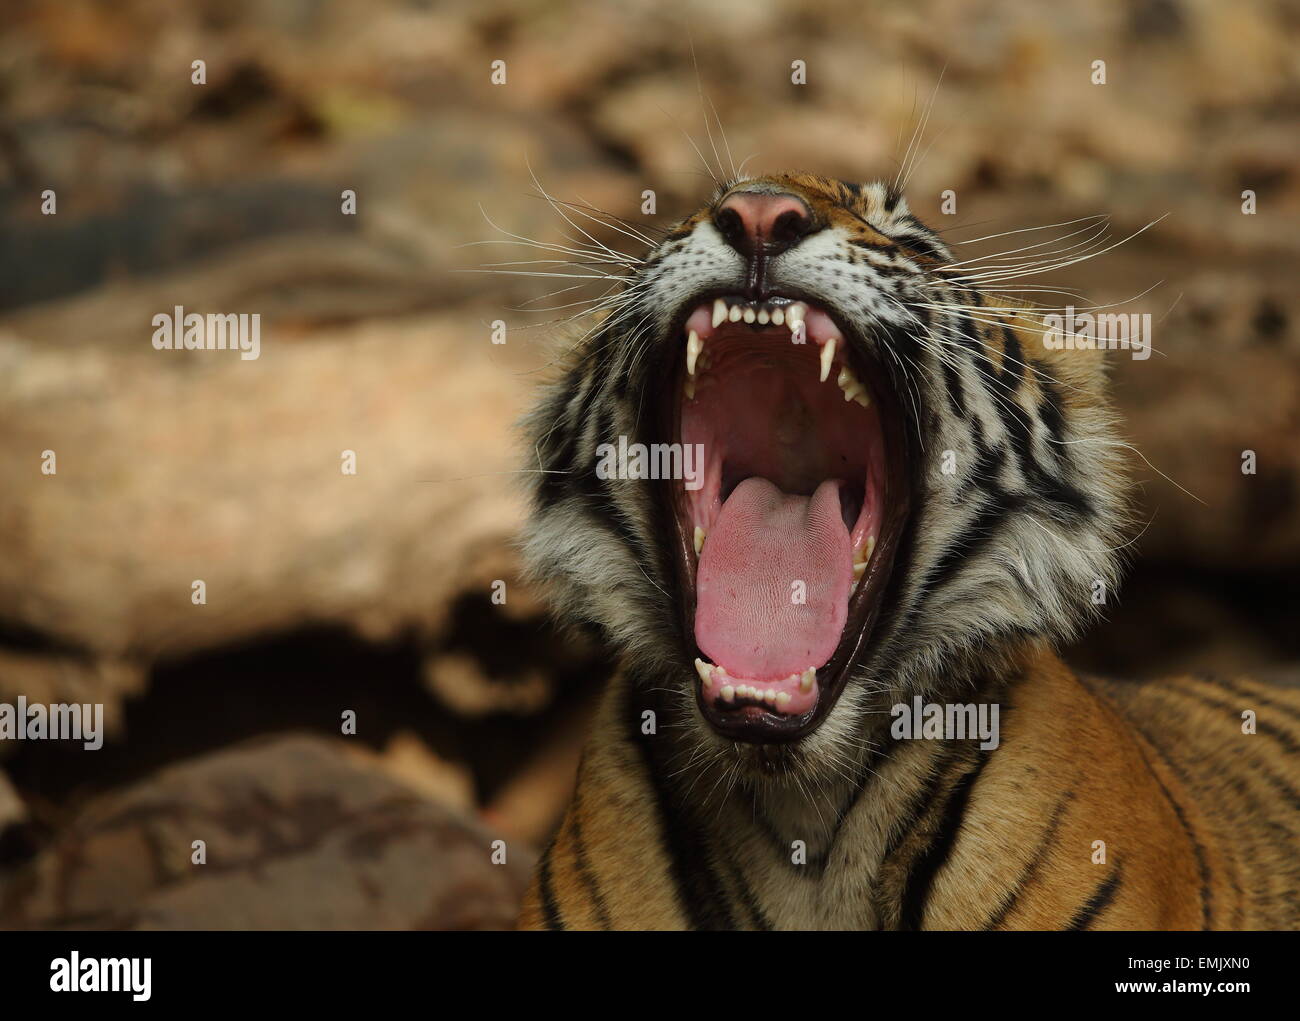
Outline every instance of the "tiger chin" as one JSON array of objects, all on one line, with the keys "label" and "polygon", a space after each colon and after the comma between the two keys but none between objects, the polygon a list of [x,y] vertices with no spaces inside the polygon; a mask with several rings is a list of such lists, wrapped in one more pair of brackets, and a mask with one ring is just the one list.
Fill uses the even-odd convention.
[{"label": "tiger chin", "polygon": [[[524,557],[563,621],[599,632],[620,658],[585,747],[572,804],[540,862],[521,914],[521,928],[992,929],[1288,929],[1300,926],[1300,871],[1293,845],[1297,828],[1300,697],[1250,680],[1194,677],[1137,685],[1076,676],[1052,650],[1084,629],[1114,592],[1131,529],[1125,461],[1100,353],[1044,344],[1042,315],[994,287],[1023,256],[976,264],[958,259],[894,189],[792,173],[746,179],[723,185],[704,207],[650,245],[526,421],[532,491]],[[996,707],[996,741],[899,728],[899,706]],[[640,445],[675,471],[609,470],[608,450]],[[1257,714],[1258,732],[1243,734],[1244,711]]]}]

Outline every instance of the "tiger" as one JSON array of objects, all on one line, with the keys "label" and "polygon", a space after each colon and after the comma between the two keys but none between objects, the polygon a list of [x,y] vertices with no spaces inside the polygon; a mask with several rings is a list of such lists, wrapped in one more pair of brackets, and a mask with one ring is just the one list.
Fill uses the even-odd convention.
[{"label": "tiger", "polygon": [[[1237,676],[1126,682],[1074,672],[1059,653],[1113,601],[1135,526],[1132,473],[1100,346],[1052,344],[1039,307],[1006,286],[1033,257],[1003,253],[994,263],[957,259],[943,236],[912,213],[897,182],[858,183],[795,171],[723,181],[701,209],[657,235],[627,224],[646,254],[626,258],[587,335],[570,342],[522,425],[529,461],[522,557],[563,624],[598,636],[618,664],[595,710],[569,807],[538,863],[518,920],[520,929],[1156,930],[1296,928],[1299,924],[1300,699],[1294,689]],[[997,723],[988,741],[960,726],[973,708]]]}]

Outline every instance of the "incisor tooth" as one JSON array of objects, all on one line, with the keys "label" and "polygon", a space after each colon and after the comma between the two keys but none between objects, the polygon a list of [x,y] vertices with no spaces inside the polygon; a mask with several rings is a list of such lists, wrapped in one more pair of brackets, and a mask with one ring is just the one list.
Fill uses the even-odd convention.
[{"label": "incisor tooth", "polygon": [[778,708],[784,708],[791,700],[791,696],[785,692],[781,692],[776,695],[776,704]]},{"label": "incisor tooth", "polygon": [[763,691],[763,700],[769,704],[775,704],[777,692],[770,688]]},{"label": "incisor tooth", "polygon": [[779,326],[784,324],[785,320],[785,315],[784,310],[778,307],[771,313],[771,319],[774,324]]},{"label": "incisor tooth", "polygon": [[735,693],[734,687],[730,685],[725,685],[720,690],[720,694],[724,702],[730,702],[734,701]]},{"label": "incisor tooth", "polygon": [[820,355],[820,382],[824,382],[828,379],[829,373],[834,356],[836,344],[836,338],[832,337],[826,340],[822,348]]},{"label": "incisor tooth", "polygon": [[706,535],[705,530],[699,526],[695,526],[693,539],[695,552],[697,556],[700,554]]},{"label": "incisor tooth", "polygon": [[747,323],[754,323],[756,318],[756,314],[753,308],[745,308],[743,315],[744,321]]},{"label": "incisor tooth", "polygon": [[727,318],[728,310],[725,302],[720,298],[715,300],[712,312],[712,326],[715,328]]},{"label": "incisor tooth", "polygon": [[800,690],[804,693],[811,691],[815,679],[816,673],[815,668],[808,668],[802,674],[800,680]]},{"label": "incisor tooth", "polygon": [[737,305],[731,307],[728,317],[730,322],[739,322],[743,314],[741,307]]},{"label": "incisor tooth", "polygon": [[768,311],[765,309],[760,309],[757,314],[757,320],[759,324],[766,325],[769,321],[770,317]]},{"label": "incisor tooth", "polygon": [[712,677],[713,667],[699,658],[695,658],[695,665],[698,673],[706,689],[712,685]]},{"label": "incisor tooth", "polygon": [[695,330],[689,331],[687,343],[687,363],[688,375],[694,375],[698,358],[703,348],[703,344]]}]

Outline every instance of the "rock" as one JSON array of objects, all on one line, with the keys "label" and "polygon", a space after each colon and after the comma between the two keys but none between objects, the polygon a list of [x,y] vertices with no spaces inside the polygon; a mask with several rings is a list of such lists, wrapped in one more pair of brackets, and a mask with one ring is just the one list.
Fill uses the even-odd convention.
[{"label": "rock", "polygon": [[[396,782],[384,768],[339,741],[292,736],[254,742],[173,766],[125,790],[95,799],[4,891],[0,927],[102,929],[477,929],[510,927],[531,868],[531,855],[522,843],[508,845],[506,865],[491,863],[493,835],[471,818]],[[206,864],[191,863],[195,840],[206,843]]]},{"label": "rock", "polygon": [[[142,329],[126,342],[111,324],[130,318],[137,324],[203,290],[179,284],[168,299],[154,286],[121,296],[98,339],[86,311],[61,313],[49,331],[28,319],[28,335],[0,337],[0,414],[8,425],[0,469],[0,620],[102,659],[129,655],[146,663],[258,635],[318,623],[342,623],[370,637],[436,632],[451,601],[467,591],[487,593],[497,578],[516,586],[512,542],[520,517],[512,423],[542,356],[520,339],[499,347],[491,344],[487,325],[499,312],[477,307],[316,331],[306,340],[277,319],[263,325],[261,357],[248,361],[229,351],[154,351]],[[257,303],[229,291],[227,308],[257,309]],[[41,473],[45,450],[56,453],[57,475]],[[192,602],[195,580],[206,583],[206,604]],[[344,474],[344,451],[356,452],[356,474]]]}]

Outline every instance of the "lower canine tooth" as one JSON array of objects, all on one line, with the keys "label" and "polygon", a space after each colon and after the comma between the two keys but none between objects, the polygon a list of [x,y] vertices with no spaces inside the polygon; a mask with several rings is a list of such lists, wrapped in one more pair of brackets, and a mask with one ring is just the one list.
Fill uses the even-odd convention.
[{"label": "lower canine tooth", "polygon": [[820,355],[820,382],[824,382],[828,379],[829,373],[834,356],[836,344],[836,338],[832,337],[827,339],[822,348]]},{"label": "lower canine tooth", "polygon": [[699,526],[695,526],[693,539],[695,552],[697,556],[700,554],[706,535],[704,529]]},{"label": "lower canine tooth", "polygon": [[696,668],[705,688],[711,687],[712,682],[713,666],[696,657],[695,662]]},{"label": "lower canine tooth", "polygon": [[815,680],[816,673],[815,668],[808,668],[802,674],[800,680],[800,690],[804,693],[811,691]]},{"label": "lower canine tooth", "polygon": [[689,331],[687,343],[687,363],[688,375],[694,375],[697,362],[704,345],[695,330]]}]

